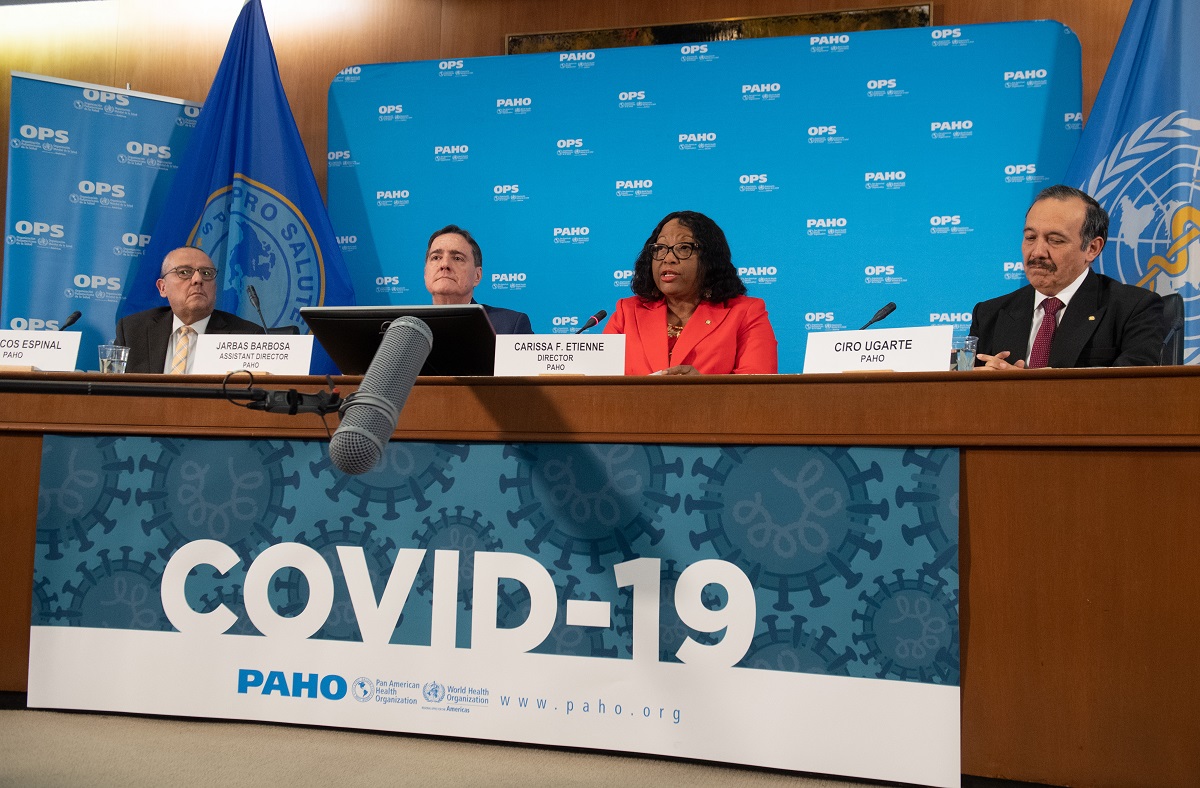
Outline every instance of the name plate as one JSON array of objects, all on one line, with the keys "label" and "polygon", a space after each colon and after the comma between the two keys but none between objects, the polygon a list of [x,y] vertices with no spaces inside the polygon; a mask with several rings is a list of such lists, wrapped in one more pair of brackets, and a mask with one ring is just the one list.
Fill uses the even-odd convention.
[{"label": "name plate", "polygon": [[252,372],[285,375],[309,375],[313,342],[312,335],[204,334],[197,337],[196,355],[191,374],[224,375],[231,371],[248,370]]},{"label": "name plate", "polygon": [[626,336],[617,334],[599,334],[592,336],[552,334],[498,335],[496,339],[495,376],[528,376],[554,374],[589,375],[624,375]]},{"label": "name plate", "polygon": [[953,326],[933,326],[928,327],[881,329],[858,331],[820,332],[808,334],[803,373],[822,373],[852,371],[945,371],[949,369]]},{"label": "name plate", "polygon": [[[82,334],[78,332],[15,330],[0,330],[0,366],[8,365],[33,367],[43,371],[75,371]],[[98,356],[93,359],[93,363],[98,363]]]}]

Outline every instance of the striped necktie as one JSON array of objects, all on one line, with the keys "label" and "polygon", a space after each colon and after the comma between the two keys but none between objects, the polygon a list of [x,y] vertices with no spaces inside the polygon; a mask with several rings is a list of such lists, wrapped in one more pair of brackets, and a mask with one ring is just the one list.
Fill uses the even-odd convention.
[{"label": "striped necktie", "polygon": [[176,333],[175,352],[172,361],[171,374],[185,374],[187,369],[187,363],[191,346],[192,338],[196,333],[192,327],[184,325],[180,327]]}]

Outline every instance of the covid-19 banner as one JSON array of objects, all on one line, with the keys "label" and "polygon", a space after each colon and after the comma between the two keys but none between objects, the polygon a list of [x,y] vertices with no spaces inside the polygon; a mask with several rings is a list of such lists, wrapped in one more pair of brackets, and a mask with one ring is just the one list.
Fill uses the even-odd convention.
[{"label": "covid-19 banner", "polygon": [[117,308],[157,219],[160,204],[199,115],[198,104],[107,87],[16,73],[12,75],[6,221],[0,325],[7,329],[56,329],[75,310],[83,315],[73,329],[83,331],[78,365],[84,370],[98,367],[95,346],[113,339]]},{"label": "covid-19 banner", "polygon": [[800,372],[807,332],[858,328],[889,300],[898,304],[891,326],[953,325],[965,332],[975,303],[1024,285],[1020,245],[1024,214],[1036,191],[1061,179],[1082,129],[1080,45],[1073,32],[1055,22],[1022,22],[347,67],[331,83],[329,106],[329,207],[361,303],[425,303],[422,263],[428,236],[450,222],[470,229],[482,246],[484,272],[477,300],[528,312],[537,332],[568,332],[630,292],[633,262],[659,219],[673,210],[699,210],[723,227],[748,293],[765,299],[780,345],[780,372]]},{"label": "covid-19 banner", "polygon": [[47,435],[40,476],[28,694],[29,706],[288,722],[627,751],[931,785],[959,785],[959,457],[956,449],[568,444],[390,443],[381,467],[359,477],[344,476],[331,465],[324,442]]}]

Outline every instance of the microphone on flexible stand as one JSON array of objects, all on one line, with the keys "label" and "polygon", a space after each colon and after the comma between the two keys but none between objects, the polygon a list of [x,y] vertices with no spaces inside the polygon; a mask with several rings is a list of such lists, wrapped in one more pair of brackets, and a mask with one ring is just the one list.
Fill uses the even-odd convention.
[{"label": "microphone on flexible stand", "polygon": [[340,407],[341,423],[330,440],[329,453],[332,464],[344,473],[354,475],[366,473],[379,463],[387,443],[395,430],[399,415],[422,367],[432,348],[433,338],[429,327],[422,321],[412,316],[403,316],[391,321],[357,391],[349,396]]},{"label": "microphone on flexible stand", "polygon": [[79,320],[82,316],[80,311],[76,310],[68,316],[58,330],[62,331],[69,327]]},{"label": "microphone on flexible stand", "polygon": [[602,309],[588,319],[584,325],[574,333],[576,334],[580,334],[594,326],[598,325],[600,321],[607,317],[608,313]]},{"label": "microphone on flexible stand", "polygon": [[[1168,346],[1175,334],[1182,330],[1184,326],[1184,320],[1182,316],[1177,316],[1170,329],[1167,333],[1163,341],[1162,347],[1160,349],[1160,367],[1163,363],[1165,358],[1165,354]],[[1175,364],[1173,357],[1169,363]]]},{"label": "microphone on flexible stand", "polygon": [[249,284],[246,287],[246,292],[260,319],[260,322],[264,330],[264,334],[270,333],[265,321],[263,314],[260,307],[260,300],[253,285]]},{"label": "microphone on flexible stand", "polygon": [[864,330],[876,323],[882,320],[895,311],[897,307],[894,302],[889,302],[875,313],[875,314],[860,330]]}]

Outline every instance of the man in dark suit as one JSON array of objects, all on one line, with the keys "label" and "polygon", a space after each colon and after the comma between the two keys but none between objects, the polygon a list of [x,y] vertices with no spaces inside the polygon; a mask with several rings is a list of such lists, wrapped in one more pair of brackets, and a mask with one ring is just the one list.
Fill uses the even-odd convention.
[{"label": "man in dark suit", "polygon": [[195,355],[196,337],[200,334],[262,334],[262,327],[230,313],[214,309],[217,290],[217,269],[204,251],[193,247],[182,247],[167,254],[163,261],[157,285],[160,295],[167,299],[169,305],[139,312],[122,318],[116,326],[116,344],[128,346],[130,350],[126,371],[130,373],[165,373],[184,374],[190,371]]},{"label": "man in dark suit", "polygon": [[[428,241],[425,265],[425,284],[433,299],[433,304],[461,304],[476,303],[472,292],[482,279],[482,252],[477,242],[466,230],[452,224],[433,233]],[[497,334],[533,334],[529,318],[525,313],[482,304]]]},{"label": "man in dark suit", "polygon": [[1162,298],[1149,290],[1124,284],[1091,270],[1090,263],[1099,255],[1106,241],[1109,221],[1107,213],[1089,194],[1058,184],[1041,191],[1026,214],[1023,247],[1024,270],[1029,284],[1013,293],[979,303],[974,310],[970,334],[979,337],[977,368],[1000,369],[1047,367],[1091,367],[1149,365],[1159,364],[1165,331]]}]

